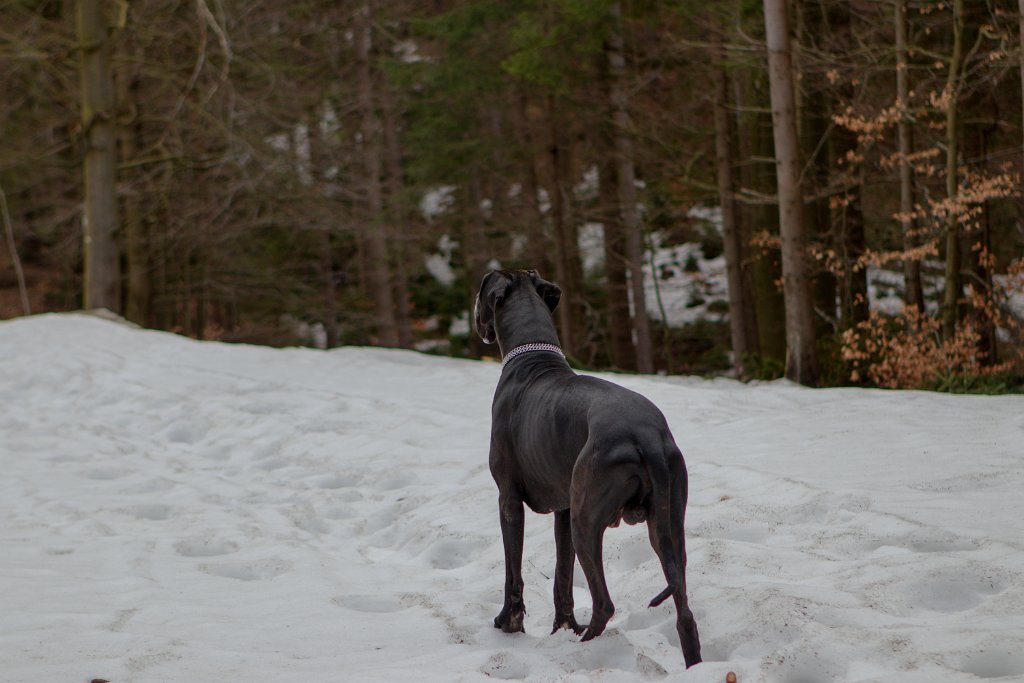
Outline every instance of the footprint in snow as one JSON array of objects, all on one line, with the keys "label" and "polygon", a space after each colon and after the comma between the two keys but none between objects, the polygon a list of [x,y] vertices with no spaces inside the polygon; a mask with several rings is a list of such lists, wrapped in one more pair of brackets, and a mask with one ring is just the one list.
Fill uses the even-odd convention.
[{"label": "footprint in snow", "polygon": [[431,568],[448,570],[457,569],[470,563],[479,556],[481,547],[486,544],[482,540],[471,539],[459,540],[444,540],[433,543],[423,555]]},{"label": "footprint in snow", "polygon": [[503,680],[524,679],[528,675],[529,670],[525,662],[518,658],[511,652],[503,651],[492,654],[488,660],[480,669],[481,673],[487,676]]},{"label": "footprint in snow", "polygon": [[85,478],[100,481],[112,480],[125,477],[133,473],[131,469],[119,467],[100,467],[81,471],[77,474]]},{"label": "footprint in snow", "polygon": [[209,563],[199,565],[199,571],[212,575],[246,581],[266,580],[275,578],[291,570],[293,566],[292,562],[278,558],[269,558],[252,562]]},{"label": "footprint in snow", "polygon": [[385,478],[378,482],[375,487],[379,491],[390,491],[409,486],[417,482],[416,476],[406,472],[402,472]]},{"label": "footprint in snow", "polygon": [[193,444],[201,440],[208,431],[208,427],[191,421],[179,421],[171,425],[165,432],[166,439],[171,443]]},{"label": "footprint in snow", "polygon": [[[949,614],[970,611],[1006,591],[1015,582],[1009,574],[997,567],[976,562],[964,562],[957,566],[945,566],[929,571],[925,569],[912,579],[880,584],[880,596],[887,611],[902,616],[933,612]],[[928,562],[928,556],[921,554],[921,564]]]},{"label": "footprint in snow", "polygon": [[321,477],[313,482],[317,488],[328,490],[335,490],[357,486],[361,480],[356,474],[344,474],[336,473]]},{"label": "footprint in snow", "polygon": [[149,505],[140,505],[129,508],[128,513],[139,519],[154,521],[166,521],[171,515],[174,509],[170,506],[159,504],[151,504]]},{"label": "footprint in snow", "polygon": [[1024,470],[1011,471],[979,472],[957,477],[939,479],[912,485],[910,487],[924,492],[953,493],[981,490],[1008,484],[1020,483],[1024,478]]},{"label": "footprint in snow", "polygon": [[153,478],[126,487],[120,490],[121,493],[129,494],[146,493],[157,493],[167,491],[177,485],[174,481],[164,478]]},{"label": "footprint in snow", "polygon": [[185,557],[213,557],[237,552],[239,548],[238,544],[232,541],[220,539],[213,537],[201,537],[179,541],[175,545],[175,549],[178,554]]},{"label": "footprint in snow", "polygon": [[1024,654],[1019,649],[1019,645],[1014,643],[998,647],[989,647],[985,651],[971,654],[965,657],[960,666],[962,671],[980,678],[1009,678],[1024,675]]},{"label": "footprint in snow", "polygon": [[340,595],[332,598],[331,602],[340,607],[354,611],[366,613],[388,613],[400,611],[405,609],[396,597],[388,595],[358,594]]}]

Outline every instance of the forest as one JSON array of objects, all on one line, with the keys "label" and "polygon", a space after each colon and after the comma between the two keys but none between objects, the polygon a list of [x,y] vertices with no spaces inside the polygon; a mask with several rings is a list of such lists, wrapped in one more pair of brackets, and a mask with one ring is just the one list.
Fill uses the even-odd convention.
[{"label": "forest", "polygon": [[522,0],[334,0],[1,0],[0,10],[0,201],[5,245],[0,248],[0,318],[102,307],[139,325],[196,338],[273,345],[400,347],[473,358],[496,356],[470,329],[469,312],[482,276],[491,268],[533,268],[563,288],[555,316],[564,352],[578,368],[767,379],[785,377],[808,386],[865,386],[987,392],[1024,391],[1024,49],[1024,0]]}]

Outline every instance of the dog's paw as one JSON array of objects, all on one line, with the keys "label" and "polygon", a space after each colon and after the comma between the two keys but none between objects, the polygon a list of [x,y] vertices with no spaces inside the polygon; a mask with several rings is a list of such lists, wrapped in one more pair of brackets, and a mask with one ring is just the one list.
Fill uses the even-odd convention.
[{"label": "dog's paw", "polygon": [[586,628],[578,624],[574,616],[570,614],[570,615],[562,617],[558,616],[555,617],[553,625],[552,634],[556,633],[559,629],[571,629],[575,635],[580,636]]},{"label": "dog's paw", "polygon": [[586,642],[600,635],[605,629],[605,624],[596,625],[592,623],[586,627],[585,631],[581,639],[581,642]]},{"label": "dog's paw", "polygon": [[523,624],[525,613],[526,612],[522,604],[513,606],[506,606],[494,620],[494,626],[506,633],[510,633],[525,632]]}]

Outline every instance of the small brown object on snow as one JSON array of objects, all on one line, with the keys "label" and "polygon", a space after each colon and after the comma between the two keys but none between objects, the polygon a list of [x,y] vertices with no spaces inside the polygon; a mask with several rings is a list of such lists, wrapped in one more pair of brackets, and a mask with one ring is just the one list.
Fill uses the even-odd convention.
[{"label": "small brown object on snow", "polygon": [[735,673],[731,671],[727,673],[726,678],[726,683],[737,683],[737,677]]},{"label": "small brown object on snow", "polygon": [[94,678],[96,679],[92,679],[90,683],[109,683],[111,682],[106,679]]}]

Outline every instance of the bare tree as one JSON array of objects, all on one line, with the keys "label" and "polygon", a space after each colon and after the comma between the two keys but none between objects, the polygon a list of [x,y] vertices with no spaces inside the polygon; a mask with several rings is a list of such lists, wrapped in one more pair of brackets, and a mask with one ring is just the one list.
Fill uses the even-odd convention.
[{"label": "bare tree", "polygon": [[[1024,124],[1024,0],[1019,0],[1019,36],[1020,48],[1019,52],[1020,66],[1021,91],[1022,97],[1022,124]],[[1022,157],[1022,174],[1024,174],[1024,157]],[[1024,146],[1022,146],[1022,152],[1024,152]]]},{"label": "bare tree", "polygon": [[[601,207],[601,221],[603,228],[604,255],[608,302],[607,307],[610,360],[613,367],[622,370],[635,369],[634,345],[632,340],[628,285],[626,274],[627,262],[618,198],[613,155],[609,154],[602,162],[599,171],[599,186]],[[612,140],[601,140],[608,148],[612,149]]]},{"label": "bare tree", "polygon": [[[897,128],[899,162],[900,214],[904,250],[908,252],[913,248],[915,241],[912,233],[914,225],[913,216],[913,170],[909,156],[911,152],[911,127],[908,119],[909,97],[909,85],[907,0],[896,0],[894,20],[897,63],[896,70],[897,102],[900,112]],[[905,289],[904,297],[906,305],[924,311],[923,291],[919,259],[906,257],[904,261]]]},{"label": "bare tree", "polygon": [[538,198],[540,186],[539,179],[537,146],[531,122],[529,99],[525,93],[517,93],[518,106],[510,110],[522,140],[522,151],[520,157],[520,167],[523,180],[522,193],[524,212],[522,219],[524,232],[527,237],[527,253],[530,267],[544,274],[550,271],[550,262],[548,242],[544,235],[543,224],[544,219]]},{"label": "bare tree", "polygon": [[559,339],[567,354],[579,357],[584,351],[582,288],[582,269],[579,256],[577,227],[573,216],[572,195],[572,147],[567,143],[564,124],[565,119],[561,116],[554,96],[548,96],[548,134],[547,157],[549,169],[551,206],[556,257],[555,262],[556,278],[566,293],[556,312],[559,322]]},{"label": "bare tree", "polygon": [[810,387],[817,384],[818,375],[813,318],[809,282],[806,272],[801,174],[790,41],[788,10],[786,0],[764,0],[764,9],[769,68],[769,76],[778,189],[787,346],[786,377]]},{"label": "bare tree", "polygon": [[105,308],[120,313],[120,278],[119,255],[115,237],[117,220],[115,161],[116,156],[114,109],[114,87],[110,64],[110,53],[106,4],[103,0],[79,0],[77,4],[77,24],[80,54],[81,86],[81,120],[85,146],[83,174],[84,180],[83,252],[84,256],[84,309]]},{"label": "bare tree", "polygon": [[7,204],[6,195],[0,185],[0,215],[3,221],[9,254],[16,273],[23,315],[31,315],[31,308],[24,273],[18,253],[14,235],[14,230]]},{"label": "bare tree", "polygon": [[[943,96],[945,103],[946,188],[947,199],[955,202],[958,196],[959,113],[958,102],[961,86],[961,69],[963,58],[963,26],[964,0],[953,0],[953,44]],[[942,309],[942,326],[944,339],[952,339],[956,332],[958,313],[957,309],[961,288],[960,265],[960,229],[956,212],[950,212],[946,227],[946,256],[944,293]]]},{"label": "bare tree", "polygon": [[743,242],[734,192],[735,184],[733,175],[732,158],[733,120],[727,105],[729,101],[725,51],[719,36],[716,41],[715,90],[713,105],[717,178],[719,197],[722,213],[723,239],[727,273],[731,336],[735,370],[741,377],[746,375],[745,357],[757,350],[756,332],[747,328],[748,310],[752,305],[743,274]]},{"label": "bare tree", "polygon": [[404,211],[403,197],[404,177],[402,165],[402,153],[395,99],[389,84],[382,81],[379,85],[382,105],[384,128],[384,144],[387,174],[388,202],[387,212],[389,227],[394,238],[394,292],[396,307],[396,322],[400,347],[408,348],[412,347],[411,314],[410,295],[408,287],[407,262],[411,235],[402,230]]},{"label": "bare tree", "polygon": [[368,277],[372,292],[379,345],[395,347],[399,345],[399,339],[387,246],[386,224],[383,205],[381,173],[381,126],[374,95],[374,82],[371,71],[372,21],[371,3],[365,0],[356,12],[355,33],[358,96],[362,119],[361,140],[365,189],[364,194],[366,214],[363,218],[367,253]]},{"label": "bare tree", "polygon": [[633,303],[633,325],[636,335],[636,349],[637,371],[643,373],[652,373],[654,369],[650,325],[646,307],[643,267],[644,253],[643,224],[637,208],[635,159],[632,135],[632,126],[624,84],[625,72],[625,62],[623,51],[621,2],[613,2],[610,6],[611,24],[606,47],[609,66],[612,116],[615,129],[616,171],[620,208],[625,236],[626,250]]}]

